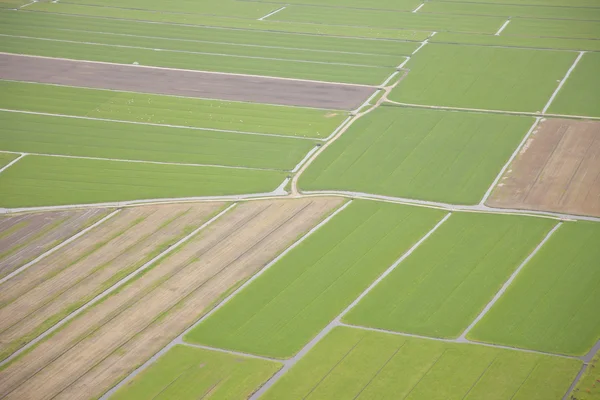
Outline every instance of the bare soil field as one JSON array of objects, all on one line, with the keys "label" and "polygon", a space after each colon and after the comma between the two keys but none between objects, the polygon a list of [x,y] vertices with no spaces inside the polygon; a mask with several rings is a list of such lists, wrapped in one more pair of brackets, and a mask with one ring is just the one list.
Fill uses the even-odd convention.
[{"label": "bare soil field", "polygon": [[83,313],[52,336],[0,371],[0,397],[16,399],[28,398],[45,399],[51,398],[82,399],[99,397],[135,368],[153,355],[209,310],[223,295],[258,271],[302,234],[315,225],[344,200],[337,198],[313,198],[309,199],[257,201],[238,205],[156,266],[112,296]]},{"label": "bare soil field", "polygon": [[527,142],[505,174],[487,202],[487,205],[495,207],[550,211],[600,217],[600,122],[559,119],[548,119],[543,121]]},{"label": "bare soil field", "polygon": [[[99,239],[90,252],[84,252],[89,246],[78,246],[78,241],[73,242],[72,248],[67,250],[62,249],[48,259],[43,260],[36,266],[35,271],[45,276],[41,280],[39,276],[32,276],[33,270],[21,279],[7,281],[2,287],[2,299],[0,311],[0,355],[2,359],[18,349],[72,311],[82,305],[168,247],[186,234],[190,228],[197,228],[224,204],[213,203],[202,205],[170,205],[142,207],[135,209],[127,209],[116,216],[112,228],[113,237],[109,240],[103,240],[99,230],[86,235],[87,242],[94,239]],[[67,258],[66,253],[76,261],[65,264]]]},{"label": "bare soil field", "polygon": [[64,211],[54,212],[24,214],[2,217],[0,221],[0,278],[3,277],[57,245],[98,220],[109,213],[104,209],[89,209],[87,210]]},{"label": "bare soil field", "polygon": [[0,54],[0,79],[64,85],[79,87],[128,91],[169,95],[239,101],[345,110],[353,110],[362,104],[376,89],[372,87],[347,84],[325,83],[306,81],[216,73],[101,63],[6,54]]}]

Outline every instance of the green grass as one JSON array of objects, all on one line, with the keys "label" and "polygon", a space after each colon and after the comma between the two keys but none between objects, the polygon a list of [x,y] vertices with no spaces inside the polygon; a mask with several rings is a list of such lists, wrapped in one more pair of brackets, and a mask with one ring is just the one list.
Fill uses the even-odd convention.
[{"label": "green grass", "polygon": [[344,318],[348,323],[402,332],[447,338],[456,338],[467,328],[520,264],[542,240],[556,222],[548,219],[488,214],[456,213],[446,222],[425,242],[387,277]]},{"label": "green grass", "polygon": [[0,111],[0,150],[65,155],[168,162],[238,166],[287,170],[292,168],[315,146],[311,141],[271,136],[264,136],[155,126],[127,124],[125,123],[28,114]]},{"label": "green grass", "polygon": [[[598,21],[586,21],[564,20],[557,19],[553,20],[514,18],[502,33],[502,35],[512,35],[559,38],[600,39],[600,25]],[[592,10],[593,13],[598,10]]]},{"label": "green grass", "polygon": [[262,398],[268,400],[308,398],[312,400],[323,399],[371,399],[376,400],[393,399],[416,400],[480,399],[491,400],[560,400],[580,368],[581,361],[467,344],[447,343],[342,327],[337,327],[329,334],[270,389]]},{"label": "green grass", "polygon": [[25,207],[121,201],[143,199],[227,195],[235,194],[268,192],[274,190],[285,178],[284,172],[165,165],[48,157],[27,156],[0,175],[0,207]]},{"label": "green grass", "polygon": [[[598,6],[597,0],[524,0],[517,3],[515,2],[509,2],[506,0],[478,0],[476,1],[470,0],[467,1],[470,2],[492,4],[506,4],[506,3],[523,5],[544,6],[576,7],[587,7],[594,8]],[[465,2],[465,0],[444,0],[442,1],[459,2]]]},{"label": "green grass", "polygon": [[533,118],[512,116],[452,112],[444,111],[383,106],[367,116],[359,120],[317,159],[302,176],[299,183],[302,190],[330,189],[358,191],[402,197],[465,204],[474,204],[478,203],[533,122]]},{"label": "green grass", "polygon": [[569,400],[600,400],[600,353],[599,351],[588,365],[582,377],[572,392],[568,399]]},{"label": "green grass", "polygon": [[585,53],[573,72],[567,80],[550,107],[548,111],[550,113],[600,117],[600,79],[598,79],[598,71],[600,71],[600,53]]},{"label": "green grass", "polygon": [[499,35],[500,36],[490,35],[444,32],[441,32],[431,38],[430,42],[435,43],[449,43],[479,45],[500,46],[545,49],[570,50],[577,50],[600,51],[600,41],[596,40],[584,39],[549,38],[527,37]]},{"label": "green grass", "polygon": [[600,224],[589,222],[567,223],[558,230],[520,273],[517,278],[495,305],[474,328],[469,335],[470,339],[556,353],[578,355],[586,354],[600,337],[600,320],[597,313],[600,308],[600,272],[598,261],[600,257]]},{"label": "green grass", "polygon": [[110,399],[114,400],[125,399],[129,400],[144,399],[167,399],[192,400],[203,398],[215,400],[222,399],[237,399],[248,398],[265,381],[281,367],[279,363],[257,359],[241,357],[182,345],[177,345],[172,348],[152,365],[115,393]]},{"label": "green grass", "polygon": [[20,156],[16,154],[4,153],[0,153],[0,168],[4,167],[5,166]]},{"label": "green grass", "polygon": [[250,103],[175,97],[105,90],[88,89],[20,82],[0,81],[0,89],[4,95],[0,99],[0,108],[118,120],[195,127],[208,129],[229,130],[293,136],[323,138],[329,136],[346,117],[347,113],[342,111],[278,106]]},{"label": "green grass", "polygon": [[503,17],[442,15],[400,12],[391,12],[383,10],[343,9],[337,8],[290,6],[268,19],[288,22],[365,27],[372,27],[392,29],[411,29],[431,31],[446,31],[495,33],[505,20]]},{"label": "green grass", "polygon": [[403,253],[422,237],[443,215],[442,211],[383,203],[355,200],[351,205],[294,249],[224,306],[188,334],[186,340],[212,346],[277,357],[289,357],[296,353],[346,307]]},{"label": "green grass", "polygon": [[574,52],[568,52],[447,45],[435,43],[427,45],[405,65],[412,71],[391,93],[390,100],[407,103],[485,109],[534,112],[541,111],[577,56]]},{"label": "green grass", "polygon": [[447,14],[470,15],[485,15],[511,17],[553,18],[562,19],[596,20],[600,20],[600,8],[582,8],[550,7],[526,5],[513,5],[517,2],[507,2],[512,4],[500,4],[473,2],[458,3],[443,1],[441,2],[428,2],[419,11],[419,13],[436,13]]},{"label": "green grass", "polygon": [[313,5],[329,7],[344,8],[371,9],[378,9],[402,11],[410,11],[412,10],[421,4],[421,0],[371,0],[367,3],[363,0],[286,0],[284,4],[307,5]]}]

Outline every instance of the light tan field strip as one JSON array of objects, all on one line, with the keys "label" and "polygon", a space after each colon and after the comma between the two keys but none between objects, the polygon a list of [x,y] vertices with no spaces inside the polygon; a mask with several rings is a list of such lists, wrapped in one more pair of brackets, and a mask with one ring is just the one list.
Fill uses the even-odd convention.
[{"label": "light tan field strip", "polygon": [[39,213],[4,217],[0,219],[0,277],[4,277],[29,261],[37,257],[41,254],[107,214],[107,209],[90,209],[86,210],[65,211],[40,214]]},{"label": "light tan field strip", "polygon": [[[35,287],[29,287],[27,291],[15,293],[10,281],[6,282],[7,294],[2,296],[2,307],[0,311],[0,353],[5,357],[48,328],[48,322],[58,321],[72,310],[83,304],[151,257],[163,247],[176,241],[185,234],[187,228],[206,218],[215,208],[208,205],[202,208],[185,205],[152,207],[138,211],[142,213],[124,233],[115,237],[104,245],[97,246],[96,250],[55,275],[46,278]],[[54,258],[54,265],[58,264],[63,265],[61,251]],[[49,266],[42,263],[37,270]]]},{"label": "light tan field strip", "polygon": [[94,306],[0,372],[0,396],[8,398],[61,398],[76,399],[100,396],[138,365],[144,362],[200,317],[226,290],[249,277],[284,249],[303,232],[307,231],[343,200],[334,198],[260,201],[242,204],[223,216],[159,264],[112,296]]}]

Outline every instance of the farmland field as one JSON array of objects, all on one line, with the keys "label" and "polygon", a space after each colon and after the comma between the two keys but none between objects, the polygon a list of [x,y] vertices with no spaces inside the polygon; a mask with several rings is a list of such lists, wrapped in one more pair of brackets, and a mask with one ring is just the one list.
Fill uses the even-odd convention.
[{"label": "farmland field", "polygon": [[473,330],[469,337],[475,340],[502,344],[556,353],[581,355],[587,353],[600,337],[600,321],[597,317],[597,311],[600,307],[600,272],[598,268],[600,232],[600,226],[595,223],[578,222],[574,224],[566,223],[557,231],[524,269],[506,293]]},{"label": "farmland field", "polygon": [[379,275],[443,217],[443,212],[376,202],[355,201],[328,224],[288,254],[242,292],[188,334],[186,340],[197,343],[275,357],[289,357],[298,351],[334,318]]},{"label": "farmland field", "polygon": [[0,153],[0,168],[2,168],[4,167],[16,159],[19,156],[16,154],[4,153]]},{"label": "farmland field", "polygon": [[425,399],[432,400],[452,399],[533,400],[560,399],[581,366],[579,361],[462,344],[440,342],[366,331],[344,327],[335,329],[316,347],[265,394],[264,398],[270,400],[285,398],[338,399],[388,399],[403,398],[409,400]]},{"label": "farmland field", "polygon": [[553,226],[556,221],[514,216],[463,213],[455,214],[369,294],[344,318],[344,322],[389,330],[437,337],[454,338],[461,334],[492,298],[511,274],[544,237]]},{"label": "farmland field", "polygon": [[479,201],[515,148],[534,121],[529,117],[475,114],[383,106],[358,122],[320,157],[310,167],[300,181],[300,187],[305,190],[347,190],[410,198],[465,204],[473,204]]}]

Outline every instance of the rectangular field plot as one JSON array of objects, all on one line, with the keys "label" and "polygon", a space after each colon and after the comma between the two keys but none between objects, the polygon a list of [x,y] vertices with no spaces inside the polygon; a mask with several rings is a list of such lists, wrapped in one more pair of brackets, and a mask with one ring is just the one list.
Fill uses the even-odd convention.
[{"label": "rectangular field plot", "polygon": [[549,240],[519,274],[516,279],[500,299],[474,328],[468,336],[475,340],[562,354],[585,355],[600,337],[600,319],[597,314],[600,307],[600,271],[598,264],[600,253],[600,226],[596,223],[579,222],[564,224]]},{"label": "rectangular field plot", "polygon": [[500,16],[515,18],[516,17],[549,18],[584,20],[600,20],[600,8],[576,8],[536,5],[522,5],[500,4],[477,2],[467,2],[436,1],[432,2],[427,2],[419,11],[419,13],[429,13],[459,15],[477,15]]},{"label": "rectangular field plot", "polygon": [[537,112],[541,111],[576,58],[577,54],[572,52],[449,45],[434,43],[426,46],[405,65],[411,72],[390,94],[390,100],[406,103],[484,109]]},{"label": "rectangular field plot", "polygon": [[480,200],[533,122],[533,118],[525,117],[477,114],[383,106],[357,122],[310,166],[300,180],[302,190],[332,189],[357,191],[402,197],[465,204],[474,204]]},{"label": "rectangular field plot", "polygon": [[[206,227],[184,244],[111,294],[89,308],[24,354],[14,359],[0,370],[0,396],[7,399],[39,398],[60,396],[67,399],[86,398],[98,398],[133,370],[155,354],[196,321],[226,295],[262,268],[300,236],[312,228],[344,200],[337,198],[313,198],[293,200],[255,201],[236,205]],[[27,283],[43,278],[43,271],[28,270]],[[196,218],[194,228],[202,226],[204,219]],[[129,257],[139,257],[141,252],[129,252]],[[135,213],[147,207],[134,207],[130,212]],[[103,229],[112,234],[117,230],[107,226]],[[215,211],[215,205],[208,203],[200,207],[211,207]],[[93,247],[98,241],[93,239],[88,245]],[[110,246],[104,246],[104,253],[108,252]],[[206,369],[217,372],[215,366]],[[77,254],[66,253],[72,258]]]},{"label": "rectangular field plot", "polygon": [[195,348],[188,346],[178,345],[170,350],[148,369],[109,398],[113,400],[177,399],[181,400],[212,399],[236,399],[249,398],[254,391],[280,368],[281,364],[264,360],[242,357]]},{"label": "rectangular field plot", "polygon": [[109,210],[101,209],[94,209],[90,210],[61,211],[49,213],[41,213],[10,215],[0,218],[0,279],[54,247],[75,234],[93,224],[107,215]]},{"label": "rectangular field plot", "polygon": [[212,346],[277,357],[288,357],[296,353],[347,306],[402,254],[415,243],[444,216],[442,211],[366,201],[354,201],[351,205],[294,249],[214,314],[200,324],[186,336],[186,340]]},{"label": "rectangular field plot", "polygon": [[569,77],[553,102],[548,111],[550,113],[586,116],[600,117],[600,79],[598,79],[598,71],[600,71],[600,53],[585,53],[582,58]]},{"label": "rectangular field plot", "polygon": [[[600,27],[598,21],[581,21],[554,19],[537,19],[515,18],[506,28],[502,33],[504,35],[511,35],[555,38],[568,38],[591,39],[600,39]],[[593,13],[598,10],[592,10]]]},{"label": "rectangular field plot", "polygon": [[217,131],[142,125],[107,121],[33,114],[18,112],[0,111],[0,150],[8,151],[58,155],[92,157],[187,164],[220,165],[266,169],[291,170],[315,145],[312,141],[271,136],[251,135]]},{"label": "rectangular field plot", "polygon": [[271,192],[281,184],[286,176],[285,172],[239,169],[154,164],[38,156],[28,155],[0,175],[0,207],[26,207],[56,205],[111,202],[133,200],[227,195],[249,193],[262,193]]},{"label": "rectangular field plot", "polygon": [[325,138],[331,134],[348,115],[342,111],[266,105],[250,103],[199,99],[115,91],[88,89],[20,82],[0,81],[0,89],[4,95],[0,98],[0,108],[6,109],[89,117],[94,118],[168,125],[185,126],[199,128],[304,137]]},{"label": "rectangular field plot", "polygon": [[511,351],[467,344],[447,343],[355,329],[344,327],[335,328],[268,391],[262,398],[272,400],[287,398],[380,400],[384,399],[429,400],[465,399],[508,400],[560,400],[579,370],[581,362],[577,360]]},{"label": "rectangular field plot", "polygon": [[534,131],[495,188],[486,203],[492,207],[541,210],[600,217],[600,121],[582,121],[563,119],[547,119]]},{"label": "rectangular field plot", "polygon": [[520,264],[533,250],[556,223],[552,220],[526,217],[486,214],[456,213],[356,306],[344,319],[348,323],[408,333],[447,338],[456,338],[467,328]]}]

